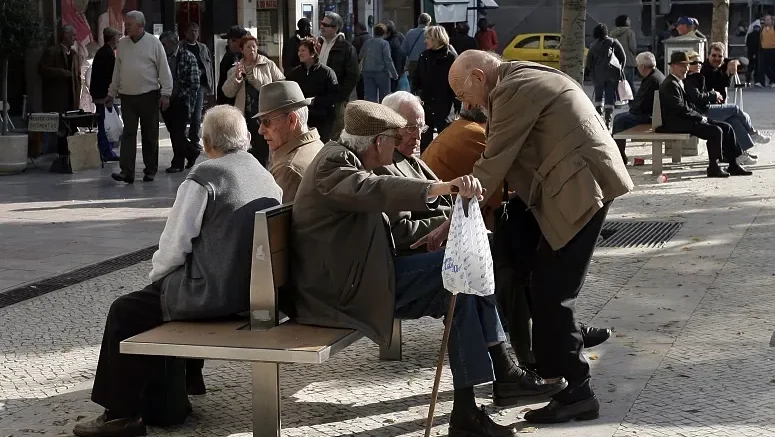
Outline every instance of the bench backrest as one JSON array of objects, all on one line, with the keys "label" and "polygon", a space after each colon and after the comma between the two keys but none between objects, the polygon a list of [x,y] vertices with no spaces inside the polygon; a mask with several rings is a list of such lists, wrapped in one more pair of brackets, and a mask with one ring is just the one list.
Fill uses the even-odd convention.
[{"label": "bench backrest", "polygon": [[269,329],[281,323],[278,299],[279,291],[288,281],[292,208],[292,204],[286,204],[256,212],[254,230],[250,290],[250,317],[251,329]]},{"label": "bench backrest", "polygon": [[655,91],[653,107],[652,114],[652,128],[654,130],[662,125],[662,117],[660,100],[659,95],[659,90]]}]

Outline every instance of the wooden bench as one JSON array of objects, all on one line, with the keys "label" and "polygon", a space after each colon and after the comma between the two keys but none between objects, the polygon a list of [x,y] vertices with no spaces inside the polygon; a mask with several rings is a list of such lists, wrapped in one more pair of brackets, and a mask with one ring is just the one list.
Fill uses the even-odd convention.
[{"label": "wooden bench", "polygon": [[[670,141],[677,142],[681,142],[690,141],[695,138],[689,134],[683,133],[659,133],[655,131],[658,127],[662,125],[662,120],[659,96],[659,92],[655,91],[651,125],[645,124],[634,127],[614,135],[614,139],[619,139],[652,142],[652,174],[657,175],[662,174],[663,147]],[[682,150],[680,143],[672,144],[672,149],[671,154],[673,163],[680,163]]]},{"label": "wooden bench", "polygon": [[[362,334],[354,330],[300,325],[290,321],[279,311],[278,296],[281,287],[288,281],[292,205],[283,205],[258,212],[255,219],[250,290],[250,321],[214,322],[171,322],[123,341],[119,347],[122,354],[157,355],[235,361],[248,361],[252,363],[253,437],[276,437],[281,436],[279,364],[287,363],[320,364],[361,338]],[[382,358],[401,359],[401,336],[400,321],[396,321],[392,345],[379,350]]]}]

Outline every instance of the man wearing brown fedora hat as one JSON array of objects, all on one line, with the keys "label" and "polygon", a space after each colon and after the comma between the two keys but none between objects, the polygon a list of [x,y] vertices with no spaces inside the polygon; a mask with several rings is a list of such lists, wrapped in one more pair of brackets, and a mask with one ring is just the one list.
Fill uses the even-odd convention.
[{"label": "man wearing brown fedora hat", "polygon": [[[397,257],[386,214],[402,211],[431,211],[439,206],[440,197],[451,194],[455,186],[465,198],[481,198],[482,190],[478,179],[468,175],[446,182],[374,174],[374,169],[391,164],[396,145],[401,142],[399,130],[406,126],[406,120],[390,108],[376,103],[359,100],[349,103],[345,111],[344,130],[337,141],[328,143],[310,164],[299,188],[293,208],[292,241],[293,274],[290,294],[293,305],[283,310],[301,323],[356,329],[381,345],[390,344],[394,319],[416,319],[427,316],[439,318],[445,315],[452,295],[444,288],[442,278],[443,250]],[[449,429],[449,437],[502,437],[517,436],[515,428],[496,424],[483,409],[477,408],[473,386],[493,381],[501,401],[513,402],[518,398],[540,397],[563,390],[568,384],[563,378],[545,381],[517,367],[506,350],[505,339],[493,296],[457,294],[454,314],[450,323],[449,358],[455,390]]]},{"label": "man wearing brown fedora hat", "polygon": [[[705,140],[708,152],[709,164],[707,171],[707,177],[720,178],[753,174],[741,166],[736,159],[742,155],[742,151],[738,145],[734,132],[729,124],[723,122],[710,120],[705,116],[696,111],[686,90],[683,82],[687,75],[691,61],[687,53],[682,51],[676,51],[671,54],[670,61],[670,73],[660,86],[659,91],[660,103],[663,125],[657,128],[657,132],[676,133],[687,133]],[[730,163],[726,171],[720,167],[718,162],[723,159]]]},{"label": "man wearing brown fedora hat", "polygon": [[259,132],[267,142],[271,153],[269,171],[283,190],[283,203],[293,202],[306,169],[323,146],[317,129],[308,127],[309,107],[313,99],[305,97],[298,83],[291,81],[278,81],[261,86],[259,95],[258,114],[254,117],[259,119]]}]

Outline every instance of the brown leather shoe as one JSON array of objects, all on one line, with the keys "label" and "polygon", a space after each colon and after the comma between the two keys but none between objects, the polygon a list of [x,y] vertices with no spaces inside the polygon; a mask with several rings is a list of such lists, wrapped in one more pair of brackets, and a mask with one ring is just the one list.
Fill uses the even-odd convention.
[{"label": "brown leather shoe", "polygon": [[131,418],[121,418],[112,420],[108,420],[107,411],[93,420],[86,423],[77,424],[72,431],[74,435],[80,437],[133,437],[146,436],[146,428],[140,416]]}]

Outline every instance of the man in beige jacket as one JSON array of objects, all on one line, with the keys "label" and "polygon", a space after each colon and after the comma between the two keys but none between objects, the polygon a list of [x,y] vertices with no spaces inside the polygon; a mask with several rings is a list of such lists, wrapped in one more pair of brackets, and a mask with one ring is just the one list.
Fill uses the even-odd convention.
[{"label": "man in beige jacket", "polygon": [[298,83],[290,81],[280,81],[264,85],[260,90],[258,112],[255,118],[259,119],[259,134],[263,136],[269,146],[271,156],[269,170],[283,191],[283,203],[293,202],[306,169],[323,146],[316,128],[310,129],[307,124],[309,113],[308,107],[313,101],[305,97]]},{"label": "man in beige jacket", "polygon": [[487,109],[489,115],[486,149],[474,168],[474,176],[480,180],[485,190],[485,202],[490,195],[502,196],[496,190],[501,182],[515,193],[507,205],[508,218],[495,237],[506,244],[515,268],[522,277],[516,284],[529,284],[533,322],[533,349],[539,374],[545,377],[566,377],[570,386],[554,396],[548,406],[526,413],[525,420],[536,423],[553,423],[598,418],[599,404],[591,387],[589,366],[582,354],[583,343],[575,313],[574,302],[582,287],[597,240],[612,200],[631,191],[633,185],[613,140],[589,99],[574,80],[555,69],[530,62],[504,62],[489,53],[468,50],[457,58],[449,73],[450,84],[458,97],[466,103]]}]

